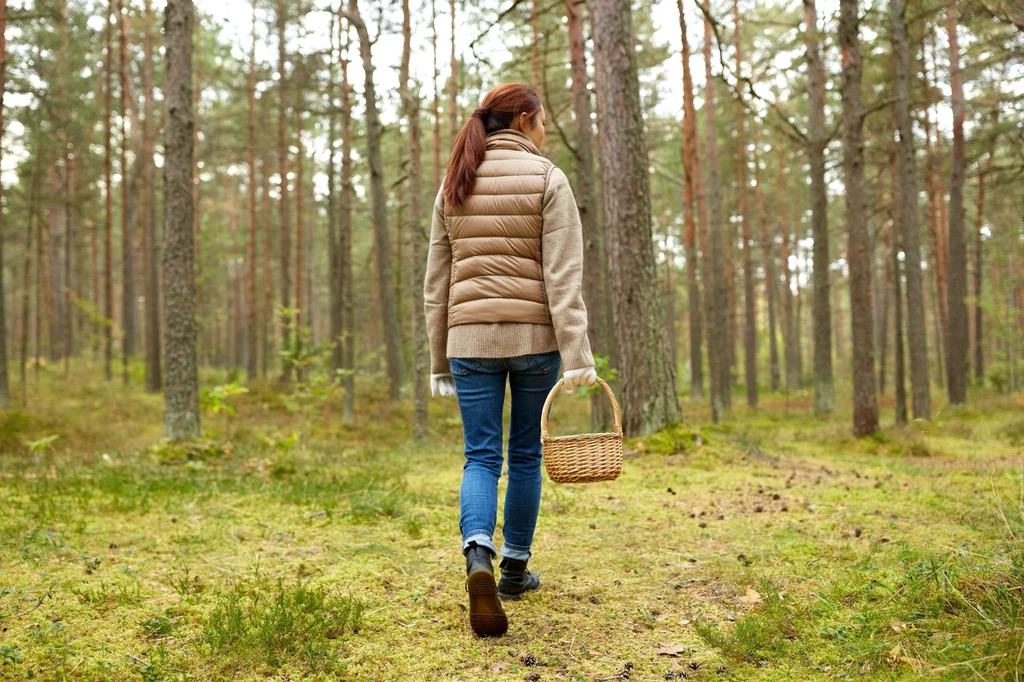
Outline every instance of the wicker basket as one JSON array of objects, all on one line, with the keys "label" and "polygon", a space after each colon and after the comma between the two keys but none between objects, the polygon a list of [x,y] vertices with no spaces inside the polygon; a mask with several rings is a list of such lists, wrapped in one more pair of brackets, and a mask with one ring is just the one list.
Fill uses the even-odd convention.
[{"label": "wicker basket", "polygon": [[548,434],[548,413],[554,398],[564,384],[560,379],[550,392],[544,405],[541,420],[541,438],[544,464],[549,477],[552,481],[560,483],[583,483],[614,480],[622,473],[623,439],[620,407],[612,391],[605,381],[598,377],[597,381],[611,402],[614,415],[614,433],[583,434],[552,438]]}]

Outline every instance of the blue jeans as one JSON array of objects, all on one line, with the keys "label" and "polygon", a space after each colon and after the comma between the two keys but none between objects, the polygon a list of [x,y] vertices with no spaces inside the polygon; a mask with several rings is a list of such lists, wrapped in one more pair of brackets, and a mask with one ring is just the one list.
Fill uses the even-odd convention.
[{"label": "blue jeans", "polygon": [[464,554],[472,541],[497,555],[492,538],[496,523],[498,500],[497,487],[502,468],[503,415],[506,379],[511,387],[511,419],[508,443],[508,482],[505,500],[503,529],[504,541],[500,556],[524,561],[529,558],[540,504],[541,478],[540,417],[546,397],[558,379],[560,363],[558,350],[546,353],[509,358],[450,359],[450,370],[455,383],[463,424],[466,458],[460,496],[460,524]]}]

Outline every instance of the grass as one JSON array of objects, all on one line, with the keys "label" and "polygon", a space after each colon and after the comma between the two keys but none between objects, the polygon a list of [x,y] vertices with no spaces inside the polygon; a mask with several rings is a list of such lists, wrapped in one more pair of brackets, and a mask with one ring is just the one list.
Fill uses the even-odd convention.
[{"label": "grass", "polygon": [[[389,405],[373,381],[360,385],[356,425],[341,425],[339,396],[329,388],[286,393],[267,383],[230,399],[238,413],[207,418],[203,440],[176,446],[160,442],[160,397],[102,382],[95,369],[82,364],[73,385],[46,369],[23,407],[0,416],[0,679],[85,680],[579,680],[1017,680],[1024,664],[1024,518],[1021,398],[977,392],[967,408],[941,409],[932,422],[886,428],[868,440],[850,438],[848,415],[813,419],[805,395],[764,395],[761,410],[737,409],[728,424],[709,425],[706,406],[684,402],[688,422],[629,444],[624,476],[612,484],[561,487],[546,482],[532,565],[542,578],[542,591],[508,607],[512,627],[504,639],[477,640],[468,628],[457,522],[461,468],[460,423],[453,401],[431,401],[432,438],[418,445],[409,440],[410,404]],[[587,402],[562,398],[552,423],[562,434],[586,429]],[[210,373],[203,385],[224,383],[224,376]]]}]

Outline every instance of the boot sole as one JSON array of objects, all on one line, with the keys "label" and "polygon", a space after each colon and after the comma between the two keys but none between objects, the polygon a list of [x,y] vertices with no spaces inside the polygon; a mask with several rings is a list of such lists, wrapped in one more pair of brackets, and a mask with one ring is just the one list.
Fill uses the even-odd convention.
[{"label": "boot sole", "polygon": [[508,620],[499,600],[493,574],[485,570],[480,570],[469,574],[467,581],[467,590],[469,594],[469,605],[470,623],[473,630],[479,637],[497,637],[505,634],[508,629]]}]

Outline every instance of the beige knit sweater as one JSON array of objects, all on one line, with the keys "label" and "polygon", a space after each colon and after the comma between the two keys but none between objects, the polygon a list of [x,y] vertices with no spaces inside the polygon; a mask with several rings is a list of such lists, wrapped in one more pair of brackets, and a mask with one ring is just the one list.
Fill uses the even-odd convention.
[{"label": "beige knit sweater", "polygon": [[[564,370],[593,366],[593,357],[587,333],[587,314],[582,295],[583,244],[581,223],[573,194],[565,174],[552,164],[548,173],[542,202],[541,253],[544,288],[552,324],[508,322],[449,325],[449,296],[452,279],[452,250],[446,218],[443,193],[439,191],[434,206],[424,290],[426,323],[430,344],[432,374],[448,373],[448,358],[492,358],[511,357],[559,350]],[[539,156],[539,152],[526,135],[512,131],[502,131],[491,136],[516,136],[515,140],[531,153]]]}]

